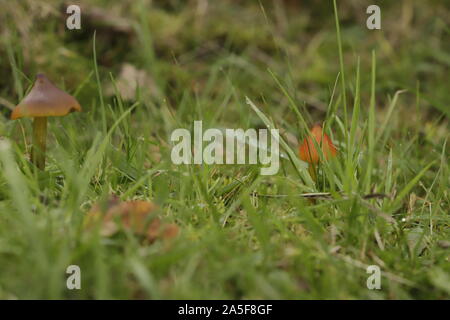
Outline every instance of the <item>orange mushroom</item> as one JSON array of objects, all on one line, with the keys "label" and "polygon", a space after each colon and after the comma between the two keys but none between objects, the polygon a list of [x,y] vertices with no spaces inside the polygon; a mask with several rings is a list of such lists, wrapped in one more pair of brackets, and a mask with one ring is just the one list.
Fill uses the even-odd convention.
[{"label": "orange mushroom", "polygon": [[31,156],[32,163],[36,165],[39,169],[44,170],[45,166],[46,139],[47,133],[47,117],[56,116],[64,116],[74,111],[81,111],[81,107],[75,98],[58,88],[43,74],[37,74],[34,86],[28,94],[14,109],[11,115],[12,120],[18,119],[24,117],[29,117],[34,118],[33,127],[33,144]]},{"label": "orange mushroom", "polygon": [[[299,155],[300,159],[309,163],[310,164],[309,168],[311,175],[315,178],[315,173],[314,166],[320,162],[320,155],[316,145],[320,147],[325,161],[333,157],[338,153],[336,148],[327,134],[323,132],[321,124],[315,124],[310,131],[310,135],[304,139],[302,143],[299,148]],[[315,145],[314,140],[316,143]]]}]

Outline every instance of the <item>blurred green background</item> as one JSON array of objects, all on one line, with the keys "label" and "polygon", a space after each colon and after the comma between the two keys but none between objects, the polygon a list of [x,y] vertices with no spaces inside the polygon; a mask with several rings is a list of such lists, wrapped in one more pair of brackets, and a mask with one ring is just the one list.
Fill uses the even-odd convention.
[{"label": "blurred green background", "polygon": [[[93,31],[97,32],[96,47],[101,77],[109,81],[109,72],[122,79],[136,79],[152,93],[149,98],[158,100],[165,96],[175,106],[186,92],[218,91],[229,80],[247,94],[264,98],[275,105],[285,103],[279,95],[273,94],[274,83],[265,69],[269,68],[280,75],[289,75],[290,86],[297,91],[297,98],[320,110],[326,108],[329,92],[339,70],[332,1],[208,1],[204,0],[130,1],[77,1],[82,13],[82,30],[67,31],[65,21],[68,15],[64,11],[69,2],[32,0],[10,1],[2,0],[0,24],[2,43],[0,47],[0,72],[5,75],[0,80],[0,96],[15,104],[25,88],[16,88],[9,57],[15,57],[16,67],[28,78],[41,70],[57,82],[62,81],[70,88],[82,83],[93,69],[92,49]],[[381,1],[382,30],[376,31],[366,29],[366,7],[378,1],[339,1],[345,65],[351,71],[360,55],[362,66],[370,64],[370,51],[376,48],[378,61],[378,80],[377,93],[383,94],[406,88],[414,92],[419,85],[423,101],[422,106],[432,113],[439,111],[449,116],[449,98],[447,85],[450,61],[448,22],[450,18],[449,1]],[[86,104],[98,92],[94,82],[90,82],[80,93],[79,99]],[[362,72],[362,92],[368,92],[369,72]],[[221,68],[220,79],[211,80],[212,68]],[[133,98],[132,89],[125,86],[126,97]],[[113,95],[113,90],[107,90],[106,95]]]}]

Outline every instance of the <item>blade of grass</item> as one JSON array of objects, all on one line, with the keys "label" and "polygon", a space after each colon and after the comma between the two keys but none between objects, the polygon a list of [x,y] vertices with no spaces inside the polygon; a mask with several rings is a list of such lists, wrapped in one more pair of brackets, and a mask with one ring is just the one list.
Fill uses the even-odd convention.
[{"label": "blade of grass", "polygon": [[101,83],[99,75],[97,60],[96,53],[96,31],[94,31],[93,40],[93,51],[94,69],[98,91],[99,96],[100,100],[101,115],[102,119],[102,123],[103,133],[106,134],[107,130],[106,115],[102,89]]},{"label": "blade of grass", "polygon": [[430,163],[425,167],[407,184],[399,193],[393,201],[392,204],[388,207],[390,207],[390,211],[391,213],[395,212],[398,208],[403,200],[403,199],[411,190],[418,182],[420,179],[429,169],[436,161],[433,161]]},{"label": "blade of grass", "polygon": [[[279,137],[279,142],[287,154],[290,161],[296,170],[300,177],[305,183],[307,187],[313,189],[314,183],[311,178],[307,170],[309,164],[299,159],[282,137]],[[275,129],[275,126],[272,121],[267,118],[256,106],[247,96],[246,99],[246,103],[250,105],[251,107],[256,113],[264,123],[268,129]]]},{"label": "blade of grass", "polygon": [[368,155],[366,171],[364,192],[368,193],[370,192],[371,180],[375,154],[375,95],[376,73],[376,62],[375,51],[372,51],[372,62],[371,85],[371,94],[369,110],[368,125],[368,133],[367,131],[368,139]]},{"label": "blade of grass", "polygon": [[2,173],[8,183],[10,187],[10,195],[16,208],[22,215],[24,217],[28,216],[31,212],[29,190],[26,182],[23,176],[18,169],[13,157],[11,150],[11,145],[9,141],[5,140],[6,141],[0,141],[0,158],[3,168]]},{"label": "blade of grass", "polygon": [[339,55],[341,80],[342,92],[341,94],[343,98],[343,102],[344,118],[345,128],[348,128],[347,111],[346,87],[345,76],[344,67],[343,52],[341,35],[340,30],[339,20],[337,7],[336,2],[336,0],[333,0],[335,19],[337,38]]}]

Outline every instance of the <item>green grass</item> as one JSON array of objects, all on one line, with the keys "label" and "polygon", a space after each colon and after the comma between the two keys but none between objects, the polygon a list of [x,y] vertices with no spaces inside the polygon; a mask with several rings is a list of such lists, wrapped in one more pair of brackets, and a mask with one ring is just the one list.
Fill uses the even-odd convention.
[{"label": "green grass", "polygon": [[[301,9],[272,1],[242,3],[227,1],[205,7],[184,4],[180,1],[156,1],[151,7],[147,1],[125,1],[110,6],[106,0],[91,1],[104,10],[126,18],[133,32],[125,35],[114,30],[114,23],[105,27],[82,19],[83,31],[67,31],[56,7],[48,11],[44,1],[5,2],[4,16],[0,16],[2,37],[0,51],[0,156],[0,298],[129,299],[444,299],[450,298],[449,204],[449,116],[448,69],[450,65],[448,42],[448,9],[437,0],[426,5],[416,0],[382,6],[382,31],[368,31],[365,26],[365,3],[346,1],[317,3]],[[172,165],[170,135],[175,128],[192,128],[193,120],[203,120],[203,128],[262,128],[268,125],[281,129],[284,154],[278,175],[260,177],[258,167],[247,165]],[[31,120],[9,121],[9,110],[29,91],[37,70],[43,71],[60,87],[77,96],[85,112],[49,120],[47,171],[37,173],[29,162]],[[137,237],[126,233],[107,238],[83,227],[84,217],[93,204],[114,193],[123,200],[140,199],[158,203],[158,215],[180,227],[179,237],[146,245]],[[322,165],[315,184],[297,157],[297,147],[309,126],[320,120],[340,150],[338,157]],[[126,62],[144,72],[148,81],[126,98],[121,90],[121,67]],[[82,290],[67,290],[65,268],[72,264],[81,266]],[[382,269],[381,291],[366,289],[366,266],[376,264]],[[311,200],[301,194],[322,191],[331,195]],[[383,194],[387,197],[366,197],[371,194]]]}]

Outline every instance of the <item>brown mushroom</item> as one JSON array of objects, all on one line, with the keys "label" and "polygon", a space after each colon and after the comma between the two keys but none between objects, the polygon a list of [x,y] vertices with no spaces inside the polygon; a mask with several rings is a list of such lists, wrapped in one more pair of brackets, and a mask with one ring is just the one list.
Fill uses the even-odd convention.
[{"label": "brown mushroom", "polygon": [[34,118],[33,127],[33,144],[31,156],[31,160],[39,169],[44,170],[45,166],[46,139],[47,131],[47,117],[58,116],[64,116],[73,111],[81,111],[81,107],[75,98],[58,88],[43,74],[37,74],[34,86],[28,94],[14,109],[11,115],[12,120],[18,119],[24,117],[29,117]]}]

